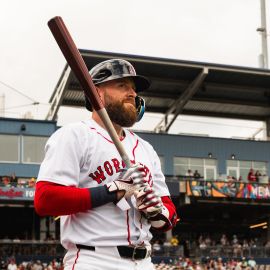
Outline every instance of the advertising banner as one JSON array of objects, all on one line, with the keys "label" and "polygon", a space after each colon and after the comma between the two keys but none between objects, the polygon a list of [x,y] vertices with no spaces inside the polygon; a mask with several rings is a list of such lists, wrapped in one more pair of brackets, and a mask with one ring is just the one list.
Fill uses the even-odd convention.
[{"label": "advertising banner", "polygon": [[7,187],[0,187],[0,200],[14,200],[29,201],[33,201],[35,192],[35,189],[33,188],[25,188]]},{"label": "advertising banner", "polygon": [[187,188],[187,196],[214,197],[222,197],[239,198],[262,199],[270,199],[270,188],[269,184],[250,183],[236,182],[230,181],[232,182],[212,181],[201,181],[191,180],[186,182]]}]

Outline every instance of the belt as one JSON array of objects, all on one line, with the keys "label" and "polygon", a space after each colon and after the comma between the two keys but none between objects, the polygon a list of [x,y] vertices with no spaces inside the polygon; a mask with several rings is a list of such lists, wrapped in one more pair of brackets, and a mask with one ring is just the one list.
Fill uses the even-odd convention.
[{"label": "belt", "polygon": [[[117,246],[118,251],[120,256],[124,258],[128,258],[133,260],[137,260],[144,259],[150,257],[151,253],[151,251],[144,247],[139,247],[121,246]],[[75,244],[78,249],[84,249],[88,250],[95,251],[95,247],[93,246],[88,246],[79,244]]]}]

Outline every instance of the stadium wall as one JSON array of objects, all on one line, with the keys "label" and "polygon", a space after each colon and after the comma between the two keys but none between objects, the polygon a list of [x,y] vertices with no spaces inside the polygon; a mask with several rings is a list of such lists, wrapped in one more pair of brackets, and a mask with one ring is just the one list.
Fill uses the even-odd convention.
[{"label": "stadium wall", "polygon": [[226,160],[230,160],[233,153],[236,160],[242,160],[263,161],[267,162],[268,167],[267,169],[269,174],[270,170],[270,141],[260,141],[246,140],[204,137],[190,136],[166,134],[144,133],[136,133],[151,143],[158,153],[160,155],[164,156],[165,175],[174,175],[173,160],[175,156],[202,158],[208,158],[208,153],[212,152],[212,158],[217,159],[219,172],[217,173],[226,174]]},{"label": "stadium wall", "polygon": [[[266,141],[260,141],[204,137],[177,135],[140,132],[135,132],[140,136],[151,143],[159,155],[164,157],[164,173],[167,175],[174,175],[174,166],[173,158],[176,156],[181,157],[208,158],[208,153],[212,152],[212,158],[217,159],[218,163],[218,173],[226,174],[226,160],[231,159],[231,155],[234,154],[236,160],[242,160],[263,161],[267,162],[267,168],[269,174],[270,170],[270,142]],[[39,136],[49,136],[58,128],[55,121],[32,120],[4,118],[0,118],[0,134],[9,134]],[[5,163],[0,163],[0,175],[8,175],[15,170],[17,175],[23,177],[29,177],[36,176],[39,168],[39,164]]]}]

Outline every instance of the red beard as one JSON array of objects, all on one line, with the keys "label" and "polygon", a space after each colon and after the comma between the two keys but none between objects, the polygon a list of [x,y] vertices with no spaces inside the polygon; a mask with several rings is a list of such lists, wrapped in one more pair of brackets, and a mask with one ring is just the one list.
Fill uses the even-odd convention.
[{"label": "red beard", "polygon": [[112,122],[121,126],[122,127],[130,127],[134,125],[137,119],[137,113],[136,108],[134,103],[131,107],[131,103],[127,103],[124,101],[112,101],[112,98],[108,96],[105,96],[105,107],[110,118]]}]

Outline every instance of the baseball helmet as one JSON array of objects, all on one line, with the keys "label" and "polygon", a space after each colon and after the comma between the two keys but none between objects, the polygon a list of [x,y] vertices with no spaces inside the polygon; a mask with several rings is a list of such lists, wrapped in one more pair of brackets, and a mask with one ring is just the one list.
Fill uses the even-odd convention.
[{"label": "baseball helmet", "polygon": [[[150,85],[150,81],[144,76],[137,75],[135,70],[133,66],[128,61],[121,59],[110,59],[112,60],[107,60],[100,63],[93,67],[89,72],[95,85],[98,85],[102,83],[122,78],[132,78],[134,82],[135,86],[137,92],[143,91],[148,89]],[[143,98],[136,96],[135,101],[138,115],[137,120],[138,122],[142,117],[145,110],[145,102]],[[90,111],[92,111],[92,107],[90,103],[86,97],[85,98],[86,108]]]}]

